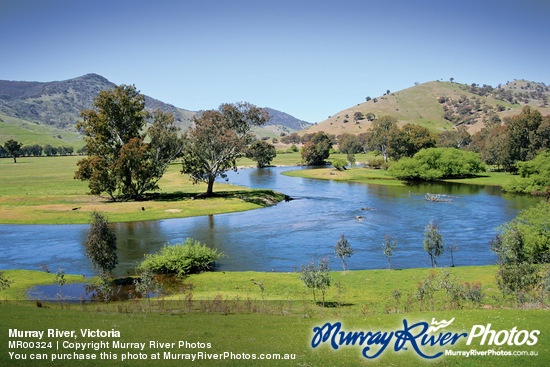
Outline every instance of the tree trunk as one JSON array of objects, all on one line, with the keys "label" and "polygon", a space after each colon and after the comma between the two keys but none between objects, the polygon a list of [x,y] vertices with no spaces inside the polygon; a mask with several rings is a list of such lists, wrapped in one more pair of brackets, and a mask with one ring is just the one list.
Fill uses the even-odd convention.
[{"label": "tree trunk", "polygon": [[215,179],[214,177],[209,177],[208,182],[207,190],[206,195],[207,196],[209,197],[213,195],[213,187]]},{"label": "tree trunk", "polygon": [[18,163],[16,161],[16,156],[13,156],[14,162],[14,163]]}]

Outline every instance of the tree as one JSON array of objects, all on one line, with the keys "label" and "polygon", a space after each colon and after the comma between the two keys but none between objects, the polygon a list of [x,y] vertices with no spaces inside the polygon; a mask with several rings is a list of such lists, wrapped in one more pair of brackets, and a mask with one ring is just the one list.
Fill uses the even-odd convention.
[{"label": "tree", "polygon": [[341,259],[344,273],[346,270],[346,258],[352,257],[350,256],[354,254],[354,250],[351,247],[348,240],[346,239],[344,234],[342,234],[336,244],[334,250],[336,257]]},{"label": "tree", "polygon": [[445,147],[461,149],[469,145],[472,140],[471,136],[468,132],[465,127],[462,126],[457,128],[457,130],[448,130],[444,131],[438,135],[437,140],[437,147]]},{"label": "tree", "polygon": [[246,157],[253,160],[257,162],[257,167],[262,168],[270,165],[271,161],[276,157],[276,150],[274,146],[264,141],[255,141],[250,145],[246,151]]},{"label": "tree", "polygon": [[546,150],[537,155],[533,160],[517,163],[518,171],[520,177],[514,177],[509,183],[504,185],[503,187],[506,191],[532,194],[546,190],[550,185],[550,150]]},{"label": "tree", "polygon": [[354,120],[356,124],[358,124],[360,119],[361,120],[365,118],[364,117],[363,113],[358,111],[354,113]]},{"label": "tree", "polygon": [[533,159],[537,152],[541,147],[536,145],[540,139],[537,135],[538,130],[543,121],[542,115],[539,111],[528,106],[524,106],[521,113],[507,120],[505,125],[507,130],[510,141],[510,146],[512,159],[516,161],[524,161]]},{"label": "tree", "polygon": [[527,293],[534,292],[544,288],[544,282],[549,276],[547,267],[550,262],[550,204],[544,202],[540,203],[520,212],[516,218],[499,227],[499,232],[491,243],[491,250],[497,254],[499,265],[497,275],[497,283],[503,294],[514,294],[518,303],[523,302]]},{"label": "tree", "polygon": [[426,148],[436,147],[436,136],[425,127],[413,124],[406,124],[401,128],[394,126],[390,131],[390,137],[388,142],[387,151],[389,157],[395,160],[397,160],[403,157],[411,157],[419,151]]},{"label": "tree", "polygon": [[324,258],[319,260],[318,265],[315,265],[314,261],[312,261],[306,266],[302,265],[300,269],[300,276],[299,278],[307,288],[311,289],[313,293],[314,301],[316,304],[316,295],[315,290],[317,289],[322,292],[323,302],[323,308],[325,303],[325,294],[326,290],[330,287],[332,279],[330,277],[330,270],[328,258]]},{"label": "tree", "polygon": [[431,221],[425,228],[424,233],[424,248],[430,257],[431,263],[431,267],[437,267],[437,257],[444,253],[444,243],[442,235],[439,231],[439,225],[435,222]]},{"label": "tree", "polygon": [[430,148],[424,149],[417,153],[411,158],[406,157],[401,159],[390,167],[388,172],[395,177],[407,180],[436,180],[444,178],[458,178],[471,176],[486,170],[485,165],[481,162],[478,154],[473,152],[464,151],[453,148]]},{"label": "tree", "polygon": [[[114,201],[119,198],[140,200],[145,192],[157,189],[157,184],[170,163],[179,156],[183,148],[183,142],[172,115],[157,111],[150,113],[145,110],[144,96],[139,93],[134,86],[121,85],[112,90],[101,91],[93,102],[95,109],[83,110],[81,114],[83,120],[76,125],[85,135],[87,158],[81,160],[76,164],[80,167],[75,173],[75,178],[88,182],[92,194],[97,195],[106,192]],[[146,129],[146,124],[150,117],[152,125]]]},{"label": "tree", "polygon": [[491,249],[498,255],[501,262],[508,263],[524,263],[522,262],[542,264],[550,263],[550,204],[545,202],[541,202],[536,205],[528,208],[520,212],[517,217],[501,226],[498,233],[497,238],[493,241]]},{"label": "tree", "polygon": [[302,159],[306,164],[311,165],[321,165],[325,163],[325,159],[329,157],[332,146],[332,140],[330,136],[324,132],[320,131],[312,135],[311,140],[304,144],[302,151]]},{"label": "tree", "polygon": [[355,154],[360,153],[364,150],[362,146],[357,135],[345,133],[340,136],[338,140],[338,146],[341,153],[346,154]]},{"label": "tree", "polygon": [[9,140],[4,143],[4,147],[7,152],[9,156],[13,157],[14,163],[17,163],[16,158],[21,155],[20,154],[20,150],[23,144],[16,141],[12,139]]},{"label": "tree", "polygon": [[182,173],[188,174],[195,183],[201,181],[207,183],[206,196],[212,196],[214,182],[217,177],[226,178],[225,172],[231,169],[236,170],[236,159],[244,155],[246,146],[254,139],[250,133],[253,126],[260,126],[269,121],[270,117],[267,111],[245,102],[233,104],[223,104],[216,110],[205,111],[199,116],[193,118],[194,127],[189,130],[185,138],[185,145],[182,162]]},{"label": "tree", "polygon": [[50,144],[46,144],[43,149],[46,156],[50,156],[57,155],[57,148],[51,146]]},{"label": "tree", "polygon": [[392,270],[391,269],[391,264],[390,260],[393,255],[393,252],[396,247],[397,243],[397,240],[394,240],[392,236],[388,234],[387,233],[384,237],[384,241],[382,247],[383,253],[388,259],[388,269]]},{"label": "tree", "polygon": [[369,149],[375,151],[383,155],[384,162],[387,162],[387,148],[389,143],[390,137],[390,132],[397,120],[391,116],[385,115],[374,121],[371,127],[368,132],[368,136],[367,140],[369,144]]},{"label": "tree", "polygon": [[117,242],[116,235],[109,222],[105,216],[98,212],[93,212],[91,216],[92,219],[91,226],[86,239],[85,244],[86,249],[85,254],[92,261],[93,267],[104,275],[111,272],[115,268],[118,263],[117,250]]}]

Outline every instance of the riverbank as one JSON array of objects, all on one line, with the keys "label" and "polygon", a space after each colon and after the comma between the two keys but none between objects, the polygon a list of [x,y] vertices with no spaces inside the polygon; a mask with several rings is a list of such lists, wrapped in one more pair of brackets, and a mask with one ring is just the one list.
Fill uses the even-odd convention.
[{"label": "riverbank", "polygon": [[[471,345],[466,343],[466,336],[456,345],[419,346],[422,352],[432,355],[445,350],[460,351],[479,350],[536,351],[538,356],[508,357],[481,354],[460,358],[443,354],[435,360],[446,365],[478,365],[482,363],[503,366],[523,365],[543,366],[550,360],[550,346],[544,335],[550,334],[550,324],[540,321],[547,318],[549,310],[534,307],[517,308],[509,301],[503,301],[495,281],[496,266],[473,266],[441,269],[365,270],[344,272],[337,270],[331,271],[332,284],[325,296],[325,308],[320,302],[314,303],[311,291],[304,287],[297,273],[243,272],[211,272],[189,276],[183,280],[178,294],[157,299],[95,304],[59,304],[45,303],[37,308],[35,302],[8,299],[6,291],[0,292],[0,321],[7,328],[21,330],[77,330],[84,329],[120,332],[120,338],[77,338],[80,343],[118,340],[122,342],[145,343],[143,350],[129,352],[151,356],[159,352],[162,357],[169,350],[149,344],[150,340],[164,343],[181,341],[211,343],[209,348],[170,350],[174,353],[193,353],[200,351],[211,353],[233,352],[259,355],[263,353],[295,354],[295,360],[278,360],[272,365],[285,366],[308,365],[355,365],[366,361],[361,352],[365,346],[355,345],[334,349],[324,344],[311,349],[312,330],[329,322],[341,322],[344,331],[403,331],[405,319],[411,325],[418,322],[429,323],[433,320],[451,320],[453,324],[442,332],[469,333],[475,325],[491,324],[491,330],[537,330],[541,333],[535,345],[492,344],[475,339]],[[430,300],[420,303],[414,293],[421,282],[432,277],[441,277],[446,270],[460,284],[479,284],[484,295],[479,305],[466,302],[458,306],[449,301],[444,289],[438,289]],[[424,361],[412,348],[395,351],[392,344],[374,362],[396,365],[417,365]],[[43,280],[54,275],[32,271],[8,270],[4,274],[13,281],[12,291],[20,290],[29,277]],[[8,331],[4,329],[0,338],[0,364],[14,363],[8,353],[54,353],[50,350],[34,351],[8,349]],[[91,345],[78,353],[97,353],[126,354],[128,350],[115,348],[110,344],[97,351]],[[174,365],[172,361],[161,357],[154,365]],[[258,365],[258,361],[241,359],[237,365]],[[68,360],[64,365],[88,365],[86,361]],[[212,360],[206,365],[227,365],[227,360]],[[104,359],[102,365],[120,365],[120,361]],[[137,359],[131,365],[149,365],[153,362]],[[46,337],[40,341],[56,343],[60,338]],[[39,364],[28,357],[25,365]],[[59,353],[73,353],[63,347]],[[371,355],[381,347],[374,345]]]},{"label": "riverbank", "polygon": [[89,223],[91,211],[105,212],[111,222],[129,222],[188,217],[244,211],[270,206],[284,200],[285,195],[269,190],[258,190],[217,182],[214,187],[215,197],[194,200],[195,195],[206,191],[206,184],[193,184],[187,176],[180,173],[180,164],[171,165],[159,183],[160,190],[149,195],[145,201],[112,202],[106,197],[91,196],[86,194],[89,190],[86,182],[73,179],[77,161],[82,157],[70,156],[66,157],[21,157],[15,165],[11,159],[0,159],[0,224],[70,224]]},{"label": "riverbank", "polygon": [[[284,175],[295,177],[340,181],[345,182],[352,182],[394,186],[406,186],[407,182],[398,179],[388,174],[386,170],[372,169],[357,166],[341,170],[337,170],[331,167],[310,169],[304,170],[283,172]],[[511,181],[514,176],[508,173],[500,172],[488,172],[474,177],[459,179],[454,179],[440,180],[443,182],[449,182],[467,184],[479,185],[502,186]]]}]

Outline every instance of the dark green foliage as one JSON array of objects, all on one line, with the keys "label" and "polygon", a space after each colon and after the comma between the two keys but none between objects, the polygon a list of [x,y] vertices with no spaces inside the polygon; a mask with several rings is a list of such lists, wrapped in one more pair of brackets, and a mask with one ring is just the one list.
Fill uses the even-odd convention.
[{"label": "dark green foliage", "polygon": [[485,165],[481,162],[478,154],[471,152],[464,151],[453,148],[428,148],[420,151],[411,158],[403,158],[389,168],[390,174],[397,178],[409,180],[433,180],[451,178],[461,178],[471,176],[486,170]]},{"label": "dark green foliage", "polygon": [[332,146],[332,140],[330,136],[324,132],[320,131],[312,135],[311,140],[305,143],[302,150],[302,159],[306,164],[311,165],[320,165],[325,164],[325,160],[329,157]]},{"label": "dark green foliage", "polygon": [[92,212],[92,223],[85,242],[86,249],[85,254],[92,262],[94,268],[104,274],[112,271],[118,263],[117,250],[117,241],[115,233],[106,217],[102,214],[97,212]]},{"label": "dark green foliage", "polygon": [[13,157],[14,161],[14,163],[17,163],[16,158],[20,156],[21,153],[20,150],[23,144],[16,141],[12,139],[9,140],[4,143],[4,148],[8,155],[9,156]]},{"label": "dark green foliage", "polygon": [[504,189],[511,192],[530,193],[542,192],[550,186],[550,149],[542,152],[532,160],[524,162],[519,162],[517,163],[519,178],[515,178],[508,184],[504,185]]},{"label": "dark green foliage", "polygon": [[[97,195],[106,192],[114,201],[119,197],[125,200],[132,199],[140,200],[144,193],[158,188],[157,184],[164,173],[169,163],[179,156],[183,148],[183,143],[172,115],[157,111],[149,114],[145,109],[145,99],[134,86],[121,85],[112,90],[101,91],[94,101],[95,109],[83,110],[81,114],[83,120],[76,125],[84,133],[88,157],[78,162],[79,169],[75,174],[75,178],[88,182],[92,194]],[[146,129],[147,118],[152,118],[152,125]]]},{"label": "dark green foliage", "polygon": [[276,150],[274,146],[270,144],[265,141],[255,141],[250,145],[246,151],[246,157],[253,160],[257,162],[257,167],[262,168],[270,165],[271,161],[276,157]]},{"label": "dark green foliage", "polygon": [[390,131],[390,137],[388,142],[387,151],[388,156],[394,160],[397,160],[403,157],[411,157],[419,151],[426,148],[435,147],[436,141],[436,136],[426,128],[422,126],[413,124],[405,124],[401,129],[397,126],[393,126]]},{"label": "dark green foliage", "polygon": [[207,182],[207,196],[213,195],[213,187],[216,177],[226,178],[225,172],[231,169],[236,170],[236,160],[244,155],[246,147],[252,140],[251,130],[253,126],[261,126],[269,121],[269,114],[264,110],[248,103],[238,103],[234,104],[223,104],[216,110],[205,111],[199,116],[194,118],[194,127],[189,130],[185,139],[185,146],[182,159],[182,173],[188,174],[196,182]]},{"label": "dark green foliage", "polygon": [[154,254],[149,254],[145,255],[145,259],[139,264],[138,269],[142,271],[148,269],[154,273],[159,274],[176,274],[181,276],[194,273],[200,273],[209,270],[214,263],[224,254],[222,253],[203,245],[198,241],[189,238],[182,244],[178,244],[174,246],[166,245],[158,252]]},{"label": "dark green foliage", "polygon": [[344,154],[351,154],[349,153],[355,154],[363,152],[363,147],[357,135],[349,134],[343,134],[338,138],[338,143],[339,151]]}]

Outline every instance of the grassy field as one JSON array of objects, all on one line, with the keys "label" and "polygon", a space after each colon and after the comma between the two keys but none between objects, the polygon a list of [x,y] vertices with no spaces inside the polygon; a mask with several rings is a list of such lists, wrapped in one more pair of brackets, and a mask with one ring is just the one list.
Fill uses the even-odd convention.
[{"label": "grassy field", "polygon": [[[442,291],[436,292],[434,306],[420,312],[417,306],[406,312],[391,295],[395,289],[401,290],[404,305],[407,293],[415,290],[416,284],[432,272],[440,273],[442,269],[332,271],[333,284],[326,296],[328,308],[313,304],[310,292],[301,284],[297,273],[219,272],[194,275],[183,280],[180,294],[153,301],[130,301],[107,304],[70,305],[46,304],[39,308],[27,301],[4,301],[28,285],[31,278],[41,282],[53,279],[51,274],[10,270],[4,273],[13,281],[11,293],[0,292],[0,365],[45,365],[44,361],[10,359],[9,353],[72,353],[73,349],[47,350],[8,349],[8,340],[33,340],[9,338],[7,329],[30,330],[58,329],[63,330],[96,329],[120,331],[120,338],[103,338],[77,337],[76,342],[119,341],[146,344],[143,350],[130,350],[133,355],[142,353],[148,360],[133,360],[122,365],[174,365],[182,362],[164,359],[164,352],[183,353],[205,352],[209,353],[260,354],[266,353],[295,354],[294,360],[200,360],[193,363],[202,366],[232,365],[240,366],[352,366],[367,363],[402,366],[421,365],[429,361],[421,358],[409,347],[398,352],[394,351],[392,342],[379,358],[368,360],[361,356],[362,346],[344,346],[336,351],[325,344],[315,349],[310,348],[314,327],[330,322],[341,322],[345,331],[395,331],[403,329],[403,320],[411,323],[455,319],[445,332],[469,333],[474,325],[491,325],[491,330],[540,330],[539,342],[535,346],[481,345],[479,338],[467,346],[464,337],[454,346],[420,347],[424,353],[433,354],[447,349],[458,350],[536,351],[538,356],[509,357],[495,356],[442,356],[433,361],[437,364],[456,366],[473,366],[481,364],[500,366],[544,366],[550,362],[549,323],[540,321],[548,319],[548,309],[518,309],[502,302],[494,280],[495,266],[452,268],[450,273],[462,282],[480,281],[486,294],[482,307],[453,309]],[[120,359],[129,350],[110,347],[97,351],[90,346],[78,353],[117,355],[120,360],[102,359],[100,365],[121,365]],[[210,343],[212,348],[162,349],[148,341],[171,342]],[[68,360],[52,365],[98,365],[98,361],[82,361]],[[56,343],[67,338],[44,337],[43,341]],[[161,353],[158,361],[150,361],[156,353]],[[259,281],[264,285],[263,294],[258,286]]]},{"label": "grassy field", "polygon": [[[404,186],[406,183],[391,176],[385,170],[376,170],[359,167],[355,167],[349,168],[343,171],[339,171],[332,168],[322,168],[284,172],[283,174],[294,177],[298,177],[318,179],[323,179],[339,181],[344,181],[399,186]],[[514,176],[508,173],[498,172],[487,172],[471,178],[442,180],[444,181],[467,184],[488,185],[492,185],[501,186],[509,182]]]},{"label": "grassy field", "polygon": [[24,120],[0,114],[0,144],[4,144],[8,139],[14,139],[26,145],[38,144],[43,146],[49,144],[55,147],[64,146],[68,146],[72,147],[76,150],[82,148],[84,144],[82,136],[77,133],[45,125],[40,125]]},{"label": "grassy field", "polygon": [[12,159],[0,159],[0,223],[21,224],[68,224],[89,222],[90,214],[93,210],[105,212],[112,222],[151,220],[214,214],[250,210],[273,204],[283,199],[284,195],[267,190],[254,190],[227,184],[215,184],[214,191],[220,196],[206,199],[193,200],[194,195],[206,191],[206,186],[202,184],[194,185],[187,176],[180,173],[180,167],[177,163],[170,167],[159,183],[160,189],[154,200],[135,202],[110,202],[107,198],[88,195],[87,183],[73,179],[76,163],[82,157],[58,157],[19,158],[15,165]]}]

